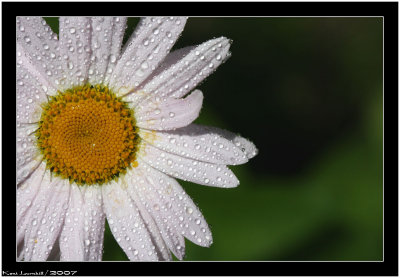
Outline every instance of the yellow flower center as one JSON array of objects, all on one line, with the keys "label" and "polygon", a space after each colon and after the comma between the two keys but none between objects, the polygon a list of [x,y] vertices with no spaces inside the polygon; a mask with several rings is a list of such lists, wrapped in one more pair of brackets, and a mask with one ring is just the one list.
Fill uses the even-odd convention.
[{"label": "yellow flower center", "polygon": [[38,146],[42,153],[48,168],[53,173],[63,178],[69,179],[71,183],[75,182],[80,185],[102,184],[119,177],[120,173],[125,173],[127,168],[131,166],[137,166],[135,155],[140,138],[136,133],[135,120],[133,116],[133,111],[128,108],[127,104],[117,97],[107,87],[86,85],[60,92],[43,105],[43,110],[36,135]]}]

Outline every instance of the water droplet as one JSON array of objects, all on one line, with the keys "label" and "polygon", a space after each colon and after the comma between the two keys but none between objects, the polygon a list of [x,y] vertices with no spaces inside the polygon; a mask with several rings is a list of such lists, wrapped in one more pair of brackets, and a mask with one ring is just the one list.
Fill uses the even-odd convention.
[{"label": "water droplet", "polygon": [[149,66],[147,62],[145,62],[141,64],[141,68],[143,69],[147,69]]},{"label": "water droplet", "polygon": [[188,214],[192,214],[193,213],[193,209],[191,207],[187,207],[186,210],[186,211]]},{"label": "water droplet", "polygon": [[76,29],[73,27],[70,28],[70,33],[73,34],[76,32]]}]

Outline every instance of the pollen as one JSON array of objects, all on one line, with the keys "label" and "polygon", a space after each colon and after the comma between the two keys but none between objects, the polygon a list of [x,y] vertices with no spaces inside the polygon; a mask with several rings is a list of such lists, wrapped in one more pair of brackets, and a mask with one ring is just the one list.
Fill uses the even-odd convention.
[{"label": "pollen", "polygon": [[140,138],[137,134],[133,112],[125,103],[106,87],[100,86],[85,85],[61,92],[50,98],[48,102],[42,105],[43,110],[36,135],[38,147],[42,153],[48,169],[55,175],[80,185],[104,184],[124,174],[128,168],[137,166],[136,153]]}]

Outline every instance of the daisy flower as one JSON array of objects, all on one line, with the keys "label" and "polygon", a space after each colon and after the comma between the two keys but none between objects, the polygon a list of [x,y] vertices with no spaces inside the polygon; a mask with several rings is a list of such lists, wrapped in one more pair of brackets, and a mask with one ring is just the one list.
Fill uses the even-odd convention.
[{"label": "daisy flower", "polygon": [[233,133],[221,129],[193,124],[202,107],[203,93],[194,88],[229,57],[230,40],[224,37],[215,38],[196,46],[169,52],[183,30],[187,17],[147,17],[142,19],[126,44],[122,47],[127,18],[113,17],[60,17],[58,37],[40,17],[17,17],[17,123],[17,260],[30,261],[58,260],[69,261],[98,261],[102,259],[104,231],[106,217],[113,235],[130,260],[135,261],[172,260],[172,254],[182,260],[185,253],[185,237],[199,246],[210,246],[213,242],[211,232],[202,214],[175,179],[179,179],[204,185],[229,188],[238,186],[239,181],[226,165],[238,165],[246,162],[258,152],[251,142]]}]

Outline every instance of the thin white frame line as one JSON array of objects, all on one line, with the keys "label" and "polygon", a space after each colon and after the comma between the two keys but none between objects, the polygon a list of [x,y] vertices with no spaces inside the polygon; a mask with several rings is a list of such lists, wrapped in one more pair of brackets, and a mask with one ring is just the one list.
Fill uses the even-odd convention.
[{"label": "thin white frame line", "polygon": [[[385,240],[384,235],[384,222],[385,218],[384,209],[384,166],[384,80],[384,31],[385,33],[384,24],[384,16],[190,16],[188,17],[203,18],[209,17],[212,18],[382,18],[382,61],[382,90],[383,94],[382,96],[383,100],[382,105],[382,134],[383,138],[382,155],[383,160],[382,183],[383,181],[382,190],[382,212],[383,216],[382,223],[383,227],[382,228],[382,260],[378,261],[311,261],[246,261],[183,261],[157,261],[163,263],[175,263],[194,262],[198,263],[205,262],[245,262],[243,263],[252,262],[262,262],[266,263],[271,262],[314,262],[320,263],[327,262],[375,262],[377,263],[384,262],[384,244]],[[132,261],[99,261],[98,263],[115,263],[117,262],[128,263]],[[16,251],[16,253],[15,262],[31,263],[31,261],[17,261],[18,255]],[[16,186],[15,196],[15,200],[17,203],[17,188]],[[63,261],[45,261],[49,263],[55,262],[58,263]],[[80,261],[65,261],[65,263],[72,262],[82,262]],[[61,16],[56,16],[41,16],[44,17],[59,17]],[[17,252],[18,246],[17,241],[15,243]],[[125,16],[128,17],[143,17],[141,16]],[[104,16],[107,17],[115,17],[113,16]],[[392,1],[395,3],[397,1]]]}]

